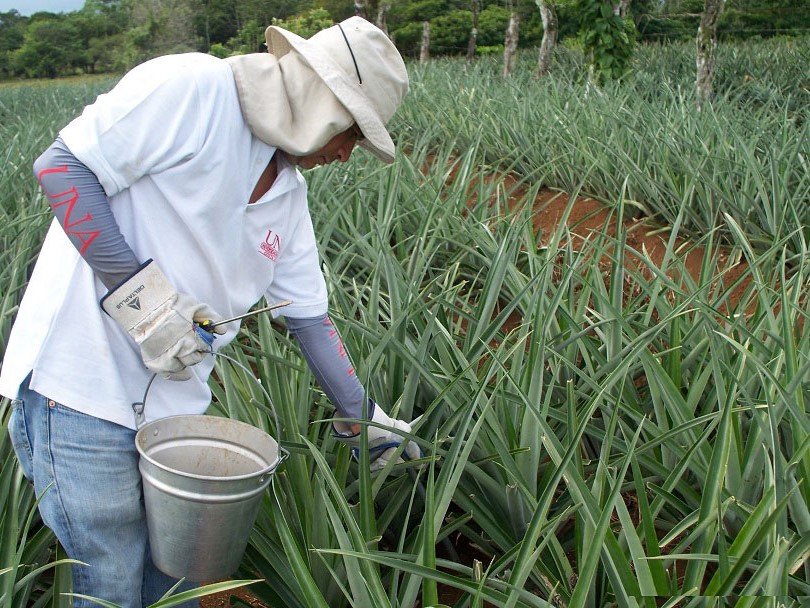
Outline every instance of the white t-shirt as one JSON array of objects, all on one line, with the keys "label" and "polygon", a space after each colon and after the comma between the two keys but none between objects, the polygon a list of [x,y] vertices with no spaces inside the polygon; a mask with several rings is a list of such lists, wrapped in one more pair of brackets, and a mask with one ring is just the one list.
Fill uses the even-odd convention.
[{"label": "white t-shirt", "polygon": [[[289,299],[294,302],[282,311],[288,317],[311,317],[327,312],[327,295],[307,203],[306,183],[300,173],[280,156],[279,173],[270,191],[252,205],[248,198],[276,149],[254,138],[243,121],[231,68],[223,61],[204,54],[192,53],[156,58],[137,67],[60,132],[71,152],[98,176],[123,235],[141,262],[153,257],[177,290],[208,304],[224,318],[245,313],[264,296],[271,303]],[[0,375],[0,393],[13,398],[28,372],[32,372],[31,389],[76,410],[135,429],[132,403],[142,400],[151,374],[143,365],[137,345],[98,305],[107,290],[72,245],[56,221],[49,230],[11,332]],[[214,364],[214,356],[193,367],[193,379],[181,382],[155,379],[146,398],[146,419],[205,412],[211,399],[206,380]],[[214,348],[220,348],[235,338],[235,322],[226,335],[217,337]]]}]

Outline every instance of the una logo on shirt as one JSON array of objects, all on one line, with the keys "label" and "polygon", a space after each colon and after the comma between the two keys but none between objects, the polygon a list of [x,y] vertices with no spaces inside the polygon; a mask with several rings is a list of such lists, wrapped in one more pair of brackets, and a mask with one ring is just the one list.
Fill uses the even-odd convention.
[{"label": "una logo on shirt", "polygon": [[276,261],[280,252],[281,243],[279,235],[273,233],[271,228],[268,232],[264,242],[260,243],[259,249],[260,253],[272,261]]}]

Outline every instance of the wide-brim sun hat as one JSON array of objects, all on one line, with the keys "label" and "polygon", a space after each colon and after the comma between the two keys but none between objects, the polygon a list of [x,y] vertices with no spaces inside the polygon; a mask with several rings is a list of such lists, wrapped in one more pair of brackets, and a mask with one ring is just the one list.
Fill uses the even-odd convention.
[{"label": "wide-brim sun hat", "polygon": [[385,162],[394,162],[395,146],[386,126],[402,102],[408,90],[408,75],[403,59],[394,45],[384,32],[363,18],[355,16],[319,32],[307,39],[277,26],[269,26],[265,33],[269,52],[279,58],[292,51],[297,53],[318,75],[355,120],[364,137],[359,144]]}]

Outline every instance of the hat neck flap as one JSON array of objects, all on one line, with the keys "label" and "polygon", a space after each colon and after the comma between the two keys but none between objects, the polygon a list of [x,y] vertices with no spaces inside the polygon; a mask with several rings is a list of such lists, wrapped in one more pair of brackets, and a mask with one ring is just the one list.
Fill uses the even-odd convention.
[{"label": "hat neck flap", "polygon": [[336,135],[351,127],[355,120],[323,81],[296,53],[289,53],[278,59],[270,53],[256,53],[231,57],[226,59],[234,74],[242,113],[251,132],[263,142],[296,156],[306,155],[318,150]]}]

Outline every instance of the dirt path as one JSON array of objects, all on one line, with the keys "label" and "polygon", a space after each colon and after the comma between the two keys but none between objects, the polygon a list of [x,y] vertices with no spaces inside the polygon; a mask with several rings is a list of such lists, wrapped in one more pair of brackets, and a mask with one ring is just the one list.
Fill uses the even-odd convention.
[{"label": "dirt path", "polygon": [[[634,266],[646,279],[651,279],[653,275],[649,268],[650,264],[660,269],[665,261],[671,235],[668,228],[657,225],[646,219],[629,218],[624,220],[623,225],[626,236],[626,264]],[[567,224],[573,239],[592,240],[600,234],[606,234],[611,237],[617,237],[617,221],[614,213],[595,200],[585,197],[578,197],[571,206]],[[542,235],[540,245],[546,245],[549,237],[559,226],[569,204],[569,195],[548,190],[540,192],[534,203],[533,224],[536,234]],[[682,238],[676,237],[672,248],[675,253],[675,259],[669,259],[667,274],[677,284],[684,285],[683,277],[678,277],[676,269],[684,269],[695,284],[701,284],[701,273],[707,253],[705,247],[695,245]],[[711,254],[715,257],[715,272],[722,272],[724,285],[732,285],[748,268],[744,261],[733,258],[730,249],[717,246]],[[748,283],[744,280],[731,291],[724,308],[735,307],[748,288]],[[609,267],[610,259],[601,262]],[[573,245],[576,249],[579,244],[574,241]]]}]

